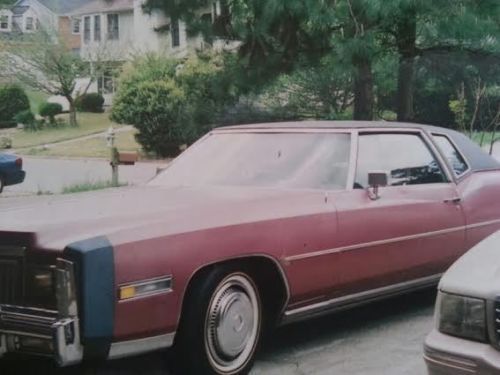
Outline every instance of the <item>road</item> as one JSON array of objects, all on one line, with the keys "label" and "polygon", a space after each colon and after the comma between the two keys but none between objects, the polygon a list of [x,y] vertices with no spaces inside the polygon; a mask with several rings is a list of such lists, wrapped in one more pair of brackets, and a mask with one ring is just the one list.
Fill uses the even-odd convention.
[{"label": "road", "polygon": [[[21,184],[5,187],[5,193],[0,196],[4,198],[16,195],[30,194],[57,193],[61,192],[63,188],[74,185],[100,181],[109,181],[111,178],[111,168],[108,161],[91,159],[90,160],[80,159],[71,160],[38,158],[23,157],[23,168],[27,173],[25,181]],[[142,162],[132,166],[119,166],[120,181],[133,185],[143,183],[155,176],[157,168],[166,166],[165,162],[160,161],[156,162]]]},{"label": "road", "polygon": [[[427,333],[433,328],[433,309],[435,293],[432,289],[372,304],[349,311],[279,328],[265,342],[258,355],[256,363],[251,375],[420,375],[425,374],[425,366],[422,357],[422,343]],[[80,366],[56,371],[50,362],[43,360],[28,361],[10,360],[0,364],[0,375],[47,375],[51,374],[74,375],[171,375],[172,354],[169,350],[127,359],[112,361],[87,368]]]}]

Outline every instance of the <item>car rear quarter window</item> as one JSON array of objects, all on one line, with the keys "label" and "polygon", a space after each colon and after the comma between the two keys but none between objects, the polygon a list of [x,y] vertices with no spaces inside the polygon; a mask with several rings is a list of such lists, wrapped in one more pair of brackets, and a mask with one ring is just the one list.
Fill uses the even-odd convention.
[{"label": "car rear quarter window", "polygon": [[446,136],[438,134],[433,134],[433,138],[436,144],[447,160],[452,168],[455,175],[460,176],[464,174],[468,170],[468,166],[464,158],[450,140]]},{"label": "car rear quarter window", "polygon": [[429,149],[420,136],[416,134],[394,133],[379,133],[375,134],[360,134],[359,139],[357,165],[354,188],[365,188],[368,184],[368,173],[375,171],[383,171],[387,173],[389,177],[388,183],[390,186],[439,183],[446,182],[447,180],[440,166]]}]

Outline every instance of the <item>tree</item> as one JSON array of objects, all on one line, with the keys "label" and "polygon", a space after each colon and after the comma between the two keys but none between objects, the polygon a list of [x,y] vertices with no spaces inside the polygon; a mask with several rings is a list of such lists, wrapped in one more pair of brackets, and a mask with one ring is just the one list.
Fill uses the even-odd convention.
[{"label": "tree", "polygon": [[120,80],[112,111],[112,119],[120,123],[133,124],[139,131],[137,138],[145,150],[153,152],[161,156],[176,156],[180,145],[192,143],[211,128],[218,120],[228,105],[234,102],[233,82],[227,72],[230,68],[234,56],[223,54],[212,54],[204,56],[193,56],[184,61],[165,58],[151,54],[142,58],[138,58],[125,67]]},{"label": "tree", "polygon": [[343,65],[354,67],[354,119],[373,119],[374,90],[373,64],[387,53],[398,53],[399,60],[396,68],[397,76],[396,108],[399,121],[414,120],[415,64],[419,57],[428,58],[438,53],[455,52],[466,50],[473,54],[491,53],[492,45],[497,44],[500,8],[500,2],[493,0],[478,1],[474,0],[396,0],[392,1],[374,0],[330,0],[320,2],[293,0],[227,0],[220,15],[210,28],[195,13],[207,4],[202,0],[147,0],[146,10],[160,9],[174,18],[182,18],[188,25],[188,30],[192,33],[202,32],[209,41],[218,36],[241,40],[239,51],[250,85],[268,82],[280,73],[287,72],[299,66],[311,66],[323,55],[333,53],[343,57]]},{"label": "tree", "polygon": [[499,31],[500,3],[493,0],[480,1],[470,0],[396,0],[385,3],[380,9],[380,20],[381,32],[387,48],[393,48],[399,54],[398,79],[398,87],[396,97],[396,106],[398,121],[411,121],[415,119],[414,105],[415,83],[415,64],[419,58],[424,59],[433,58],[436,54],[450,58],[456,58],[457,54],[464,53],[473,56],[483,56],[498,53],[498,39]]},{"label": "tree", "polygon": [[[370,3],[364,0],[353,0],[312,2],[306,2],[299,0],[230,0],[223,2],[222,10],[210,30],[202,18],[196,17],[196,12],[207,4],[201,0],[194,0],[179,2],[175,0],[148,0],[146,4],[146,10],[160,9],[173,18],[183,19],[188,24],[188,31],[193,34],[203,32],[208,41],[216,37],[241,40],[239,53],[244,81],[251,86],[266,84],[281,73],[287,73],[299,66],[309,66],[314,65],[335,46],[348,52],[345,61],[356,68],[354,84],[354,118],[359,119],[371,119],[373,115],[373,81],[371,66],[374,39],[370,29],[373,24],[370,12],[365,10]],[[334,40],[333,35],[339,36]]]},{"label": "tree", "polygon": [[262,93],[262,100],[278,118],[302,119],[306,118],[325,119],[343,119],[353,103],[353,78],[352,69],[347,69],[337,61],[337,57],[333,55],[323,57],[317,66],[307,67],[298,69],[291,73],[282,75]]},{"label": "tree", "polygon": [[[62,39],[54,39],[53,34],[40,32],[35,35],[4,41],[3,51],[0,55],[0,76],[8,76],[13,77],[28,86],[51,95],[61,95],[68,101],[71,126],[78,126],[75,102],[79,96],[86,94],[91,84],[96,80],[98,75],[107,67],[108,63],[100,56],[94,56],[95,60],[92,65],[85,61],[67,47]],[[80,92],[75,92],[78,78],[89,78],[88,84]]]},{"label": "tree", "polygon": [[6,49],[1,57],[4,74],[15,77],[24,84],[51,95],[61,95],[69,102],[70,122],[71,126],[77,126],[77,122],[74,92],[77,78],[83,76],[88,72],[87,66],[80,57],[68,49],[61,40],[56,43],[48,34],[41,33],[30,38],[8,42]]}]

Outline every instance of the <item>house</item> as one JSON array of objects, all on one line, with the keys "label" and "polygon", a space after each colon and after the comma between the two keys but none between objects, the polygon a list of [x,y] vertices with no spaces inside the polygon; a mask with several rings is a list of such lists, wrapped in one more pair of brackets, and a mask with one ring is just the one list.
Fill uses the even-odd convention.
[{"label": "house", "polygon": [[[201,37],[188,38],[183,22],[170,20],[158,11],[150,14],[145,13],[142,7],[144,0],[94,0],[73,12],[73,17],[78,17],[82,20],[81,53],[83,58],[90,61],[100,58],[117,61],[125,61],[136,55],[151,52],[161,52],[173,57],[184,57],[190,52],[205,46]],[[170,24],[170,32],[161,33],[156,30],[166,24]],[[103,51],[107,51],[107,56],[103,56]]]},{"label": "house", "polygon": [[[144,0],[93,0],[74,11],[70,16],[81,20],[81,55],[83,59],[90,62],[114,62],[116,67],[131,59],[135,56],[151,52],[161,53],[168,57],[183,58],[197,50],[208,48],[202,37],[188,37],[185,25],[182,21],[170,19],[158,11],[147,13],[143,10]],[[114,77],[111,71],[104,74],[89,88],[89,92],[99,92],[104,96],[106,105],[110,105],[115,89]],[[219,0],[212,3],[207,2],[207,7],[200,13],[200,17],[209,17],[213,20],[220,10]],[[158,32],[158,29],[165,25],[170,25],[169,32]]]},{"label": "house", "polygon": [[47,32],[53,36],[55,40],[61,40],[72,50],[79,52],[80,48],[80,19],[68,15],[73,11],[91,1],[89,0],[18,0],[14,5],[7,9],[5,8],[0,10],[0,33],[8,34],[16,36],[35,33],[39,31]]}]

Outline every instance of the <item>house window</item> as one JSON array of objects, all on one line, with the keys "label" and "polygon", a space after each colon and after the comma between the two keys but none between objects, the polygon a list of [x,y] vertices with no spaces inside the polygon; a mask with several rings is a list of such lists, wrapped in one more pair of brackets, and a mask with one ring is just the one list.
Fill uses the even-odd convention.
[{"label": "house window", "polygon": [[8,30],[9,28],[9,18],[11,18],[7,15],[1,15],[0,18],[0,30]]},{"label": "house window", "polygon": [[99,15],[95,15],[94,18],[94,41],[100,41],[101,39],[101,16]]},{"label": "house window", "polygon": [[28,31],[33,31],[34,29],[34,21],[33,17],[27,17],[26,20],[25,30]]},{"label": "house window", "polygon": [[176,20],[172,20],[171,24],[171,28],[172,46],[175,47],[179,47],[180,45],[180,28],[179,21],[177,18]]},{"label": "house window", "polygon": [[76,35],[80,34],[80,30],[81,20],[77,18],[73,18],[71,22],[72,22],[72,33]]},{"label": "house window", "polygon": [[113,94],[115,91],[115,86],[113,77],[109,74],[104,74],[99,77],[98,78],[98,92],[103,95],[109,94]]},{"label": "house window", "polygon": [[117,14],[108,14],[107,17],[107,31],[108,39],[111,40],[118,40],[119,38],[119,15]]},{"label": "house window", "polygon": [[91,36],[91,20],[90,16],[86,16],[85,18],[84,16],[84,43],[86,43],[90,42]]},{"label": "house window", "polygon": [[212,24],[212,13],[206,13],[201,16],[201,21],[205,24]]}]

